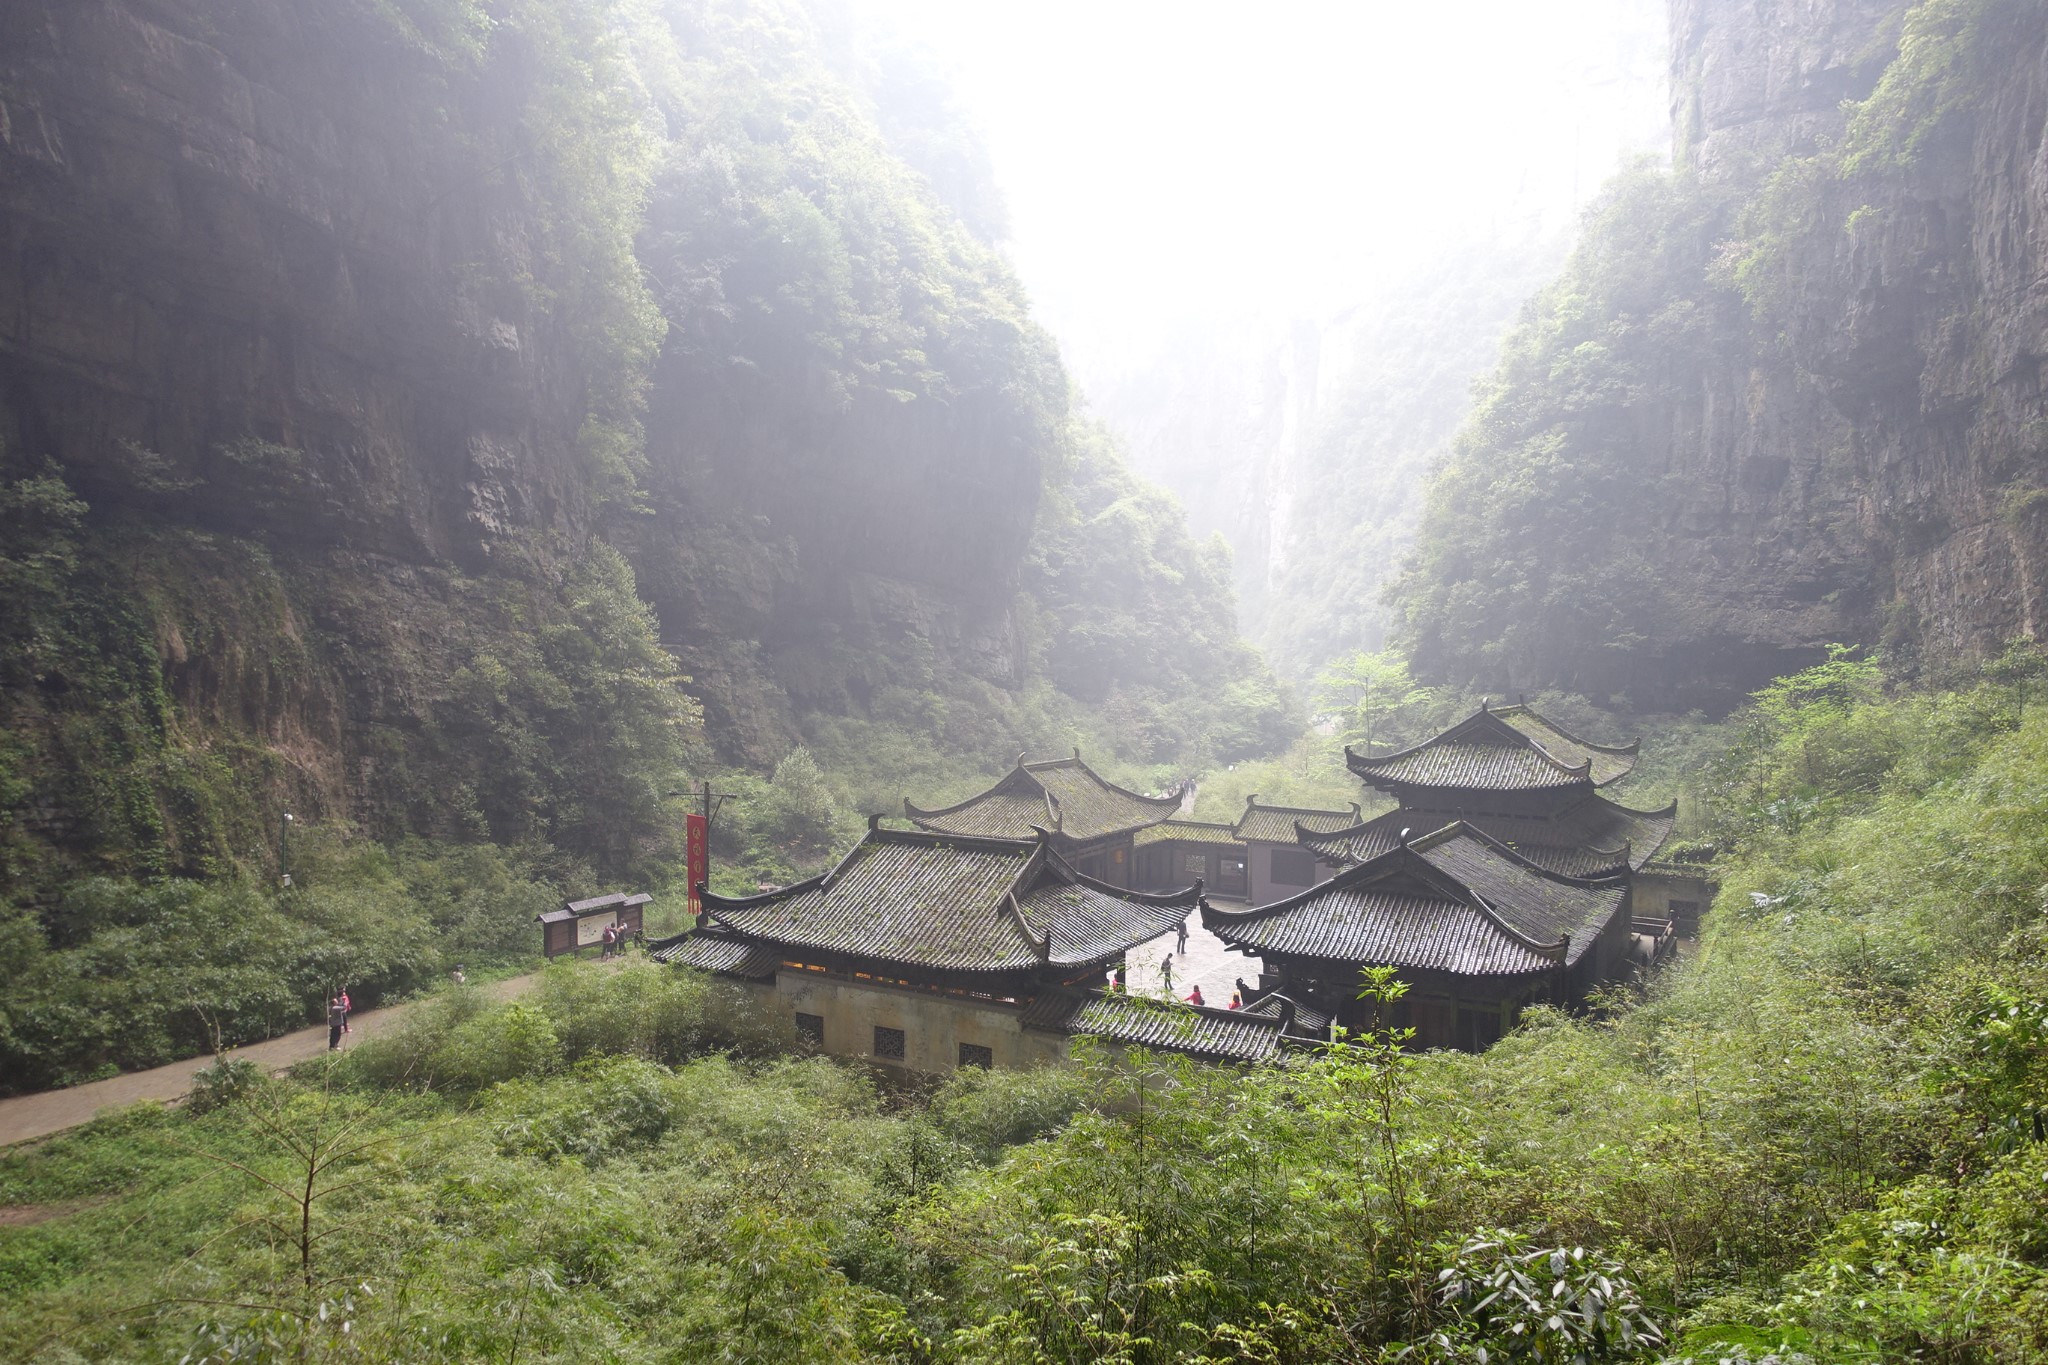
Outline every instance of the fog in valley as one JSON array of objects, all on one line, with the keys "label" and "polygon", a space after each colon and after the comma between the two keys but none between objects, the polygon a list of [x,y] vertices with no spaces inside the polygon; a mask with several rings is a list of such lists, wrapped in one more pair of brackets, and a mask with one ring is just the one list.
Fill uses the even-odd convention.
[{"label": "fog in valley", "polygon": [[1198,533],[1220,532],[1233,547],[1244,626],[1298,676],[1327,656],[1283,598],[1324,568],[1308,488],[1326,478],[1370,485],[1374,498],[1350,512],[1387,534],[1366,552],[1383,562],[1353,583],[1354,629],[1379,638],[1374,589],[1411,532],[1425,470],[1465,410],[1467,393],[1520,305],[1562,262],[1581,208],[1622,164],[1669,158],[1666,8],[1660,0],[1402,6],[1318,1],[1262,8],[1157,2],[948,4],[941,0],[860,0],[869,39],[886,51],[907,52],[947,80],[965,124],[983,140],[1008,214],[1005,247],[1095,413],[1118,434],[1135,466],[1179,495]]}]

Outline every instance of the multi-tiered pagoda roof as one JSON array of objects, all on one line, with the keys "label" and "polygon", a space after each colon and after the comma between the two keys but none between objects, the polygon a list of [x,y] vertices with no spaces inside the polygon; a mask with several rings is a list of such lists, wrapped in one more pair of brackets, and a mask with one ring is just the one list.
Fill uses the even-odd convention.
[{"label": "multi-tiered pagoda roof", "polygon": [[1661,810],[1637,810],[1609,800],[1600,791],[1633,772],[1640,741],[1610,746],[1582,739],[1522,704],[1481,710],[1420,745],[1385,755],[1364,755],[1345,748],[1347,767],[1364,781],[1396,797],[1402,809],[1335,833],[1304,828],[1301,841],[1327,861],[1339,864],[1365,862],[1392,847],[1404,827],[1418,835],[1450,819],[1462,819],[1537,864],[1566,875],[1595,875],[1619,865],[1639,870],[1668,839],[1676,814],[1676,803]]}]

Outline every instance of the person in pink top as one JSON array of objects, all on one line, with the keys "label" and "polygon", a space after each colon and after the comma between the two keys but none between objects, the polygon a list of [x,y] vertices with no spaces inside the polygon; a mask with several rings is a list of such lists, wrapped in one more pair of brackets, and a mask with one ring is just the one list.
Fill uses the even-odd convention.
[{"label": "person in pink top", "polygon": [[1205,1005],[1205,1001],[1198,983],[1185,999],[1189,1003],[1199,1007]]}]

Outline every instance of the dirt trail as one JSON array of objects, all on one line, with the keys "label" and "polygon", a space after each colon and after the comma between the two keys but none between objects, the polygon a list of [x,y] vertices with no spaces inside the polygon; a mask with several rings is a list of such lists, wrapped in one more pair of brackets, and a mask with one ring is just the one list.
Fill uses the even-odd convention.
[{"label": "dirt trail", "polygon": [[[0,1147],[35,1139],[88,1122],[101,1111],[147,1100],[176,1101],[190,1090],[193,1074],[212,1063],[211,1056],[202,1056],[156,1068],[62,1089],[0,1100]],[[273,1073],[326,1050],[328,1029],[322,1024],[228,1051],[227,1056],[252,1062]],[[355,1014],[343,1047],[390,1032],[414,1004],[405,1003]],[[492,983],[483,988],[488,997],[501,1001],[524,993],[539,978],[537,973]]]}]

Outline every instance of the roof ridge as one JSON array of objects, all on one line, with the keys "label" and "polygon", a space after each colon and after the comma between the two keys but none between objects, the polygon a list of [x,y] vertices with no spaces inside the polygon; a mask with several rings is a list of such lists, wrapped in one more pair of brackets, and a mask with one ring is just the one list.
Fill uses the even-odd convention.
[{"label": "roof ridge", "polygon": [[1415,755],[1439,743],[1454,743],[1467,728],[1478,722],[1489,721],[1501,732],[1526,746],[1543,760],[1563,773],[1583,775],[1590,778],[1591,758],[1580,764],[1568,764],[1535,739],[1500,720],[1497,712],[1483,706],[1479,710],[1425,740],[1406,749],[1377,756],[1356,754],[1347,743],[1343,748],[1348,769],[1359,775],[1360,766],[1373,767]]},{"label": "roof ridge", "polygon": [[[1569,935],[1552,944],[1533,939],[1513,926],[1476,890],[1424,859],[1409,842],[1338,872],[1335,876],[1283,900],[1237,912],[1219,910],[1203,903],[1205,925],[1212,918],[1225,925],[1251,923],[1280,911],[1294,909],[1314,897],[1375,881],[1399,867],[1422,873],[1421,880],[1435,887],[1442,899],[1478,911],[1487,925],[1503,934],[1511,942],[1549,960],[1564,962],[1569,950]],[[1425,838],[1434,839],[1446,832],[1440,829]],[[1458,894],[1446,894],[1453,887]]]},{"label": "roof ridge", "polygon": [[[1468,835],[1483,846],[1525,869],[1545,878],[1569,884],[1582,886],[1607,887],[1627,872],[1625,862],[1622,871],[1599,876],[1587,877],[1564,873],[1545,867],[1522,854],[1511,845],[1497,838],[1478,826],[1461,818],[1419,840],[1410,841],[1409,847],[1434,846],[1457,834]],[[1597,853],[1616,852],[1597,848],[1590,851]]]},{"label": "roof ridge", "polygon": [[1159,797],[1148,796],[1123,786],[1103,776],[1085,761],[1077,748],[1071,757],[1024,765],[1027,772],[1040,768],[1075,767],[1106,788],[1140,801],[1155,805],[1179,805],[1184,798],[1188,784],[1185,780],[1168,795]]},{"label": "roof ridge", "polygon": [[1042,963],[1050,960],[1051,940],[1049,933],[1041,934],[1034,930],[1019,901],[1013,883],[1003,894],[1001,904],[1008,908],[1016,927],[1020,929],[1027,943]]},{"label": "roof ridge", "polygon": [[[914,805],[906,795],[902,800],[907,819],[917,820],[921,817],[943,816],[956,813],[1002,791],[1006,783],[1021,774],[1028,778],[1029,774],[1020,755],[1017,765],[997,779],[991,786],[953,804],[936,808],[925,808]],[[1043,791],[1043,785],[1034,783]]]},{"label": "roof ridge", "polygon": [[[713,905],[724,909],[741,910],[767,904],[823,887],[829,873],[820,873],[810,878],[769,891],[746,897],[727,897],[711,891],[707,885],[702,890],[700,899],[710,917],[722,924],[726,923],[712,909]],[[724,924],[735,932],[745,932],[736,926]]]},{"label": "roof ridge", "polygon": [[1540,713],[1524,702],[1492,709],[1492,714],[1520,713],[1529,717],[1574,743],[1592,750],[1617,756],[1626,755],[1633,756],[1639,753],[1642,740],[1641,735],[1621,745],[1609,745],[1585,739]]},{"label": "roof ridge", "polygon": [[[1345,813],[1344,809],[1337,809],[1314,807],[1298,807],[1283,805],[1260,805],[1255,794],[1247,795],[1247,813],[1254,809],[1270,812],[1301,814],[1338,815]],[[1346,808],[1355,815],[1362,815],[1362,808],[1358,802],[1350,802]]]}]

